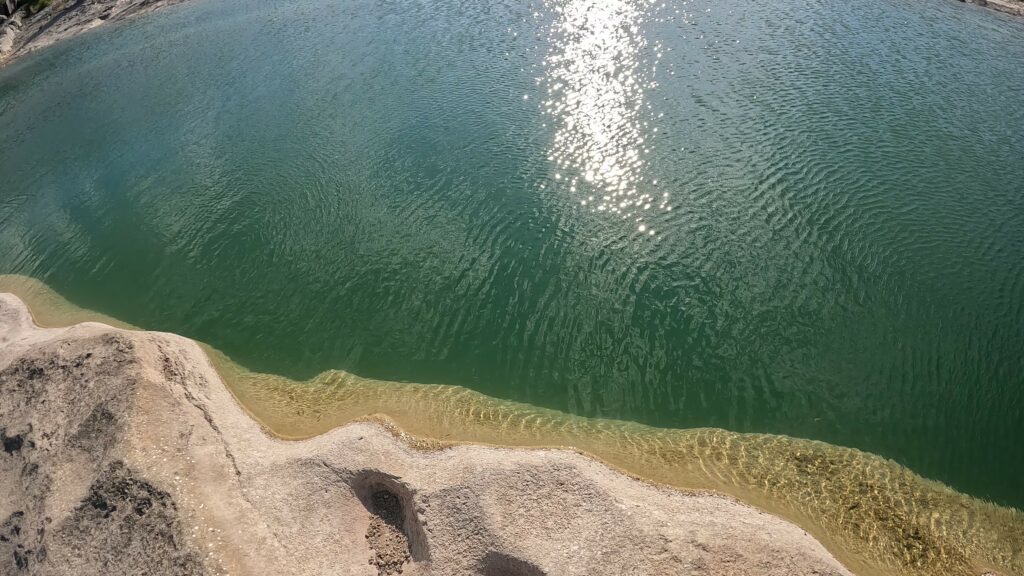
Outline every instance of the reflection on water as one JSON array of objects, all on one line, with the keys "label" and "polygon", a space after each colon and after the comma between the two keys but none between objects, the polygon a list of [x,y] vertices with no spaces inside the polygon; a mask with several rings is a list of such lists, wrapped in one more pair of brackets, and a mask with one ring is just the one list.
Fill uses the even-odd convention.
[{"label": "reflection on water", "polygon": [[550,2],[550,8],[556,15],[550,44],[551,51],[544,61],[546,73],[541,82],[547,96],[541,107],[557,127],[549,157],[557,169],[556,180],[567,179],[569,192],[592,211],[610,213],[635,223],[639,232],[655,235],[645,220],[648,211],[654,209],[668,210],[668,192],[654,193],[658,181],[644,182],[643,155],[648,152],[644,134],[658,129],[645,120],[649,111],[644,99],[645,90],[655,87],[655,81],[644,74],[655,71],[660,50],[655,50],[654,62],[639,62],[648,39],[639,30],[644,12],[642,2],[623,0],[586,0],[577,2]]},{"label": "reflection on water", "polygon": [[[1024,513],[978,500],[916,475],[892,461],[860,451],[813,441],[767,434],[742,434],[711,428],[684,430],[660,429],[627,422],[583,418],[515,402],[500,401],[460,387],[370,380],[341,371],[326,371],[306,383],[248,371],[214,349],[203,346],[230,389],[251,414],[277,434],[291,439],[306,438],[370,415],[382,415],[430,447],[453,442],[476,442],[498,445],[575,447],[629,472],[670,486],[718,490],[798,523],[820,541],[858,576],[961,576],[991,572],[1004,576],[1024,573]],[[0,291],[12,291],[29,304],[38,323],[53,326],[93,320],[129,327],[113,319],[75,307],[41,283],[30,278],[0,275]]]},{"label": "reflection on water", "polygon": [[[890,461],[832,447],[741,432],[786,434],[879,454],[975,496],[1024,508],[1024,330],[1024,107],[1012,105],[1024,91],[1024,23],[951,2],[801,1],[490,0],[485,2],[306,0],[299,2],[205,0],[81,37],[0,69],[0,270],[42,279],[74,302],[148,328],[180,333],[214,345],[252,371],[229,379],[237,394],[281,433],[312,433],[366,411],[384,411],[418,434],[496,442],[572,444],[663,482],[713,486],[782,512],[851,551],[878,537],[887,543],[871,565],[963,566],[965,557],[1018,567],[1020,519],[928,483]],[[458,384],[465,388],[401,386],[398,381]]]},{"label": "reflection on water", "polygon": [[244,12],[226,0],[208,0],[56,45],[0,71],[0,142],[9,143],[0,172],[0,270],[41,278],[77,302],[146,327],[180,333],[216,345],[251,369],[304,380],[334,367],[375,379],[440,382],[585,416],[617,418],[670,428],[710,427],[810,437],[881,454],[964,491],[1022,507],[1024,322],[1024,197],[1017,192],[1024,177],[1024,108],[976,105],[1013,99],[1023,90],[1021,26],[939,1],[928,6],[872,0],[811,10],[798,0],[761,4],[731,0],[497,0],[475,3],[353,0],[253,1]]}]

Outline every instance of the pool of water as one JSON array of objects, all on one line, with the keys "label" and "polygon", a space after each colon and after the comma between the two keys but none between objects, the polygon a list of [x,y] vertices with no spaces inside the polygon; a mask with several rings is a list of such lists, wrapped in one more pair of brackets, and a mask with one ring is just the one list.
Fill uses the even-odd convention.
[{"label": "pool of water", "polygon": [[946,0],[644,2],[640,0],[348,1],[253,2],[196,0],[137,20],[96,30],[0,69],[0,272],[37,277],[76,304],[148,328],[177,332],[214,345],[247,368],[303,380],[333,368],[376,379],[459,385],[495,397],[586,416],[628,420],[663,428],[714,427],[815,439],[876,453],[975,496],[1024,508],[1024,21]]}]

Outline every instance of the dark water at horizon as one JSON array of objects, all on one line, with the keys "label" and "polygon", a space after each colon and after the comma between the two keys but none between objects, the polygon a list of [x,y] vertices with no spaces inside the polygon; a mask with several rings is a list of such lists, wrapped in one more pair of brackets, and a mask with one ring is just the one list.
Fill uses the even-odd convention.
[{"label": "dark water at horizon", "polygon": [[593,0],[537,2],[321,1],[285,3],[200,0],[72,40],[0,70],[0,272],[36,276],[76,303],[144,327],[181,333],[217,346],[250,369],[304,378],[334,367],[375,378],[462,385],[491,395],[582,414],[681,428],[707,426],[818,439],[881,454],[968,493],[1024,509],[1024,21],[947,1],[778,2]]}]

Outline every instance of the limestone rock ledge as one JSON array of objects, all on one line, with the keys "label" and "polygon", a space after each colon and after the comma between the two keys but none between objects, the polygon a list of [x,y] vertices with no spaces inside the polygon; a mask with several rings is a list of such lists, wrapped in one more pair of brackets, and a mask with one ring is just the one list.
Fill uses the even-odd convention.
[{"label": "limestone rock ledge", "polygon": [[672,574],[840,576],[850,574],[816,541],[792,524],[720,495],[662,489],[630,478],[571,451],[506,449],[465,445],[430,451],[416,450],[382,424],[357,422],[305,441],[286,441],[271,437],[239,407],[195,342],[172,334],[125,331],[94,323],[54,329],[37,328],[23,303],[8,293],[0,295],[0,571],[12,575],[222,574],[325,575],[423,574],[492,576]]},{"label": "limestone rock ledge", "polygon": [[974,4],[1016,16],[1020,16],[1024,17],[1024,3],[1020,0],[959,0],[962,2]]},{"label": "limestone rock ledge", "polygon": [[0,20],[0,67],[23,55],[45,47],[106,23],[123,21],[185,0],[54,0],[51,4],[36,14],[29,16],[24,9],[17,11],[8,22]]}]

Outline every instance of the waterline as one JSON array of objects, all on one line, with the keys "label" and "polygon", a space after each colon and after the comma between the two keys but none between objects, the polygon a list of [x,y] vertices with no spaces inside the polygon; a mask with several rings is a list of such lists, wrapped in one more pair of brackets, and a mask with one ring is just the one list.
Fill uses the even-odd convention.
[{"label": "waterline", "polygon": [[[680,430],[656,428],[630,422],[585,418],[515,402],[498,400],[458,386],[390,382],[363,378],[343,371],[328,371],[302,382],[274,375],[251,372],[207,344],[202,346],[239,403],[271,432],[285,439],[308,438],[357,419],[377,415],[393,422],[404,432],[430,443],[472,443],[521,447],[564,447],[579,450],[637,477],[674,487],[711,490],[726,494],[801,525],[857,575],[958,575],[994,570],[1004,575],[1024,572],[1024,513],[982,501],[919,476],[892,461],[864,452],[820,442],[766,434],[742,434],[711,428]],[[13,293],[26,302],[40,326],[61,326],[94,320],[129,330],[136,327],[74,305],[40,282],[24,276],[0,275],[0,291]]]}]

